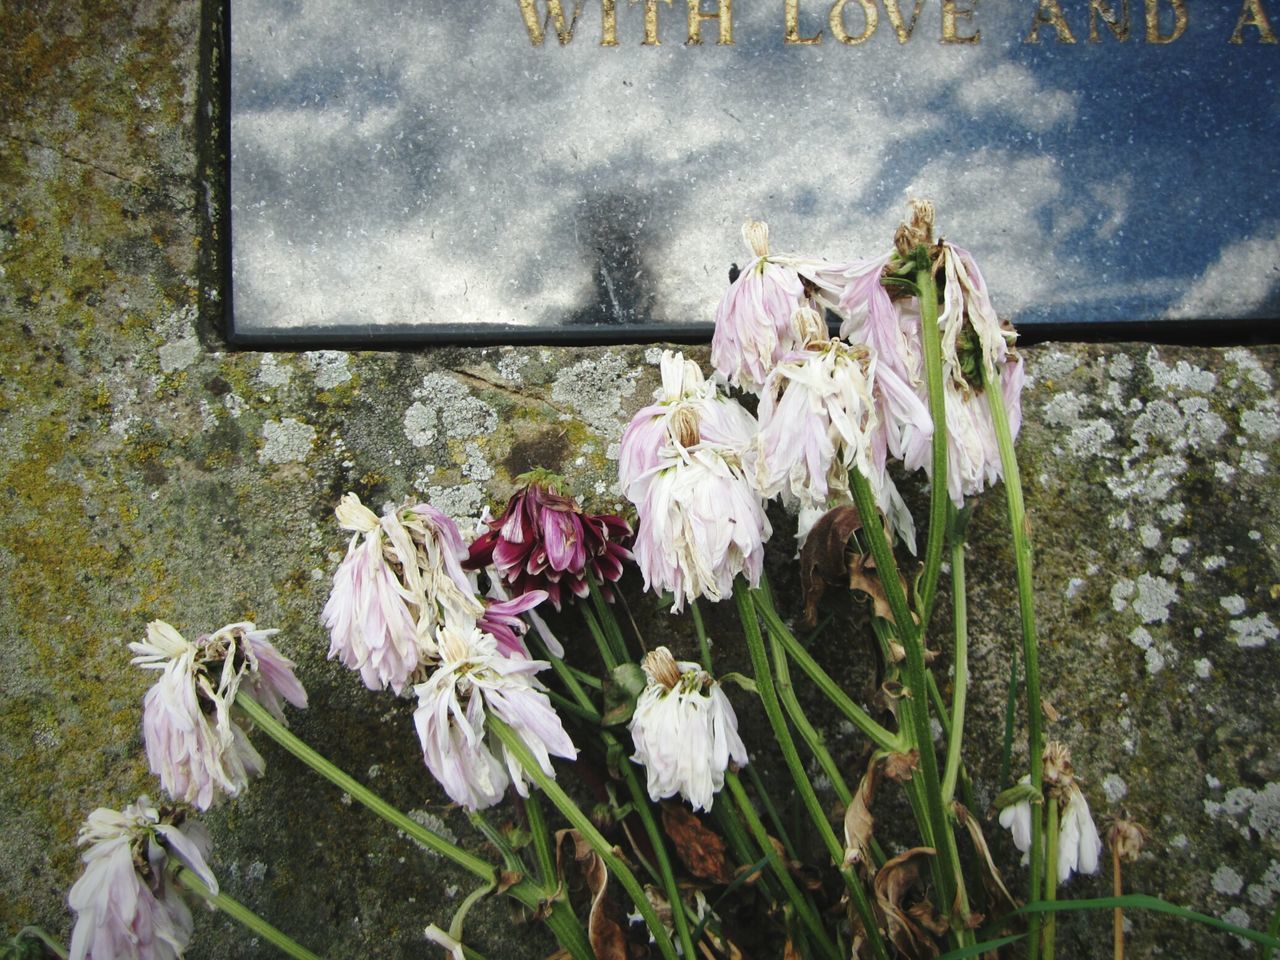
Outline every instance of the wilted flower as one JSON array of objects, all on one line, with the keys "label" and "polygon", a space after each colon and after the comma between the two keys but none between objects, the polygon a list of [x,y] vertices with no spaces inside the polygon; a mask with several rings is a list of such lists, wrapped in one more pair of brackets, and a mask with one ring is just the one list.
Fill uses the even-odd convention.
[{"label": "wilted flower", "polygon": [[517,760],[503,746],[501,762],[486,741],[485,721],[489,711],[506,723],[517,734],[548,776],[556,776],[549,757],[575,758],[577,752],[534,674],[550,665],[545,661],[528,660],[517,654],[502,656],[493,637],[475,629],[466,634],[442,631],[439,648],[440,664],[426,681],[413,687],[420,703],[414,715],[426,765],[452,799],[469,810],[483,809],[500,802],[510,781],[522,796],[529,795],[524,772]]},{"label": "wilted flower", "polygon": [[737,719],[732,706],[717,681],[695,663],[675,660],[668,649],[661,645],[646,655],[642,663],[648,682],[637,701],[629,727],[636,750],[631,759],[646,768],[648,793],[654,802],[680,793],[696,810],[711,810],[715,793],[723,787],[725,771],[731,761],[741,768],[748,762],[747,751],[737,732]]},{"label": "wilted flower", "polygon": [[301,708],[307,705],[306,692],[293,673],[293,663],[282,656],[268,640],[276,630],[259,630],[250,622],[232,624],[190,643],[163,620],[148,624],[146,640],[129,644],[137,666],[162,672],[144,698],[143,734],[150,767],[171,797],[206,810],[224,794],[235,797],[252,778],[262,774],[265,764],[231,711],[242,682],[244,692],[282,720],[281,698]]},{"label": "wilted flower", "polygon": [[145,795],[122,811],[99,808],[92,813],[80,830],[79,843],[89,848],[81,855],[86,870],[69,891],[68,903],[77,916],[69,950],[71,960],[169,960],[182,956],[192,933],[192,916],[167,873],[167,862],[170,855],[193,872],[215,894],[219,887],[206,862],[207,838],[193,823],[181,830],[155,809]]},{"label": "wilted flower", "polygon": [[[1011,831],[1013,841],[1017,849],[1025,855],[1029,853],[1031,846],[1032,820],[1032,790],[1030,786],[1030,775],[1023,775],[1018,784],[1025,788],[1020,798],[1006,805],[1000,810],[999,822],[1002,827]],[[1025,857],[1023,863],[1028,862]]]},{"label": "wilted flower", "polygon": [[1074,783],[1067,790],[1066,800],[1060,813],[1057,877],[1059,883],[1064,883],[1072,873],[1091,874],[1098,872],[1102,843],[1091,816],[1087,801],[1078,785]]},{"label": "wilted flower", "polygon": [[673,593],[673,613],[681,610],[686,599],[701,597],[716,601],[732,596],[733,579],[741,572],[753,588],[758,584],[763,565],[764,543],[773,532],[756,490],[748,480],[737,458],[708,445],[667,460],[630,489],[640,521],[634,552],[647,589]]},{"label": "wilted flower", "polygon": [[461,566],[467,555],[455,523],[427,504],[408,505],[385,513],[381,518],[362,505],[354,493],[346,494],[335,511],[341,527],[354,532],[345,557],[334,576],[332,593],[322,613],[322,622],[331,634],[330,658],[337,657],[345,666],[359,671],[368,689],[378,690],[389,686],[400,694],[419,664],[435,658],[436,628],[443,624],[460,631],[472,629],[484,610]]},{"label": "wilted flower", "polygon": [[487,523],[489,529],[471,544],[467,567],[476,570],[492,565],[517,598],[534,590],[543,591],[558,610],[567,591],[581,598],[589,594],[588,577],[593,577],[603,588],[620,578],[624,562],[632,557],[626,545],[632,534],[629,524],[619,516],[585,514],[574,499],[559,492],[560,478],[541,470],[520,478],[526,485],[510,499],[502,515]]},{"label": "wilted flower", "polygon": [[634,502],[633,486],[657,468],[660,463],[701,444],[706,443],[741,456],[751,448],[757,429],[757,422],[741,405],[718,391],[714,383],[706,380],[697,364],[684,358],[682,352],[663,351],[660,363],[661,385],[654,393],[654,403],[639,410],[624,431],[619,450],[619,480],[624,493]]},{"label": "wilted flower", "polygon": [[743,228],[743,237],[754,256],[731,285],[717,308],[711,351],[711,364],[734,385],[755,391],[762,385],[773,365],[783,356],[802,344],[792,318],[799,308],[817,309],[818,305],[807,290],[798,268],[810,268],[812,261],[795,257],[770,257],[768,247],[768,226],[761,221],[748,221]]}]

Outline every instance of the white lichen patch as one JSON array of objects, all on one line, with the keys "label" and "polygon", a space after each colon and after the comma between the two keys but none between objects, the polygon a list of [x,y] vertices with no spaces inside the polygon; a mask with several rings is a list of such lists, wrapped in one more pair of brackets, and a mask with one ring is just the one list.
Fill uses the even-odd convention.
[{"label": "white lichen patch", "polygon": [[260,356],[258,370],[256,376],[257,382],[262,386],[269,389],[273,389],[285,386],[290,382],[292,373],[289,368],[281,364],[276,354],[265,353]]},{"label": "white lichen patch", "polygon": [[1135,585],[1133,581],[1127,578],[1120,578],[1113,586],[1110,592],[1113,609],[1117,612],[1123,611],[1128,604],[1128,600],[1133,597],[1135,590]]},{"label": "white lichen patch", "polygon": [[1243,879],[1239,873],[1229,866],[1223,865],[1214,872],[1211,878],[1211,885],[1217,893],[1229,896],[1234,896],[1240,893],[1244,885]]},{"label": "white lichen patch", "polygon": [[1153,549],[1159,545],[1161,541],[1161,533],[1159,529],[1148,524],[1144,524],[1139,527],[1139,539],[1145,549]]},{"label": "white lichen patch", "polygon": [[1214,554],[1207,557],[1202,561],[1202,566],[1205,571],[1211,572],[1223,568],[1226,564],[1226,560],[1223,556]]},{"label": "white lichen patch", "polygon": [[1099,456],[1104,452],[1106,444],[1115,438],[1115,430],[1106,420],[1098,418],[1082,422],[1072,428],[1067,440],[1068,448],[1076,457]]},{"label": "white lichen patch", "polygon": [[1154,347],[1149,350],[1146,360],[1156,386],[1168,392],[1182,392],[1211,393],[1217,385],[1217,378],[1213,373],[1181,360],[1172,366],[1165,364],[1160,358],[1157,351]]},{"label": "white lichen patch", "polygon": [[[407,815],[411,820],[452,844],[457,844],[457,836],[440,817],[430,811],[419,809],[409,810]],[[413,841],[432,858],[439,858],[440,854],[418,841]]]},{"label": "white lichen patch", "polygon": [[1112,804],[1116,803],[1127,795],[1128,789],[1126,782],[1118,774],[1110,773],[1104,779],[1102,783],[1103,792],[1108,802]]},{"label": "white lichen patch", "polygon": [[1079,367],[1080,361],[1077,356],[1070,353],[1054,350],[1036,359],[1036,377],[1038,381],[1055,381],[1066,377]]},{"label": "white lichen patch", "polygon": [[434,507],[459,523],[468,522],[480,512],[486,501],[485,493],[480,485],[474,482],[465,482],[456,485],[448,486],[432,485],[425,492],[429,501]]},{"label": "white lichen patch", "polygon": [[1044,405],[1042,409],[1042,416],[1045,422],[1052,426],[1070,426],[1078,423],[1087,405],[1085,398],[1068,391],[1062,391],[1054,394]]},{"label": "white lichen patch", "polygon": [[1132,603],[1133,609],[1141,618],[1144,623],[1167,622],[1169,615],[1169,606],[1178,599],[1177,587],[1162,577],[1156,577],[1143,573],[1137,578],[1137,596]]},{"label": "white lichen patch", "polygon": [[435,414],[439,425],[449,438],[472,438],[490,434],[497,427],[497,415],[492,407],[475,396],[461,383],[445,374],[431,373],[424,376],[421,386],[413,391],[413,395],[421,405]]},{"label": "white lichen patch", "polygon": [[224,395],[222,399],[223,405],[233,419],[238,419],[247,406],[245,400],[233,391]]},{"label": "white lichen patch", "polygon": [[1199,658],[1194,663],[1194,671],[1197,677],[1201,679],[1207,679],[1211,675],[1212,669],[1212,664],[1210,660],[1206,658]]},{"label": "white lichen patch", "polygon": [[1265,442],[1271,442],[1280,436],[1280,406],[1274,398],[1268,398],[1256,407],[1242,413],[1240,419],[1241,429],[1249,436]]},{"label": "white lichen patch", "polygon": [[1219,597],[1219,604],[1225,611],[1233,616],[1237,616],[1243,613],[1247,607],[1244,598],[1237,595]]},{"label": "white lichen patch", "polygon": [[1272,390],[1273,380],[1270,374],[1263,366],[1256,356],[1248,350],[1241,348],[1234,348],[1225,353],[1225,358],[1243,372],[1254,385],[1265,391]]},{"label": "white lichen patch", "polygon": [[311,425],[293,418],[286,418],[280,421],[269,420],[263,424],[262,431],[264,442],[258,457],[260,464],[302,462],[309,454],[315,441],[316,431]]},{"label": "white lichen patch", "polygon": [[321,390],[330,389],[351,380],[352,376],[349,367],[349,355],[342,351],[325,350],[306,352],[302,354],[303,363],[313,372],[316,387]]},{"label": "white lichen patch", "polygon": [[1086,581],[1081,578],[1074,577],[1070,579],[1064,592],[1066,599],[1073,599],[1078,596]]},{"label": "white lichen patch", "polygon": [[530,358],[527,354],[508,350],[498,361],[495,367],[498,375],[507,381],[515,385],[523,385],[523,367],[530,363]]},{"label": "white lichen patch", "polygon": [[157,350],[160,367],[163,373],[173,373],[187,368],[195,361],[200,352],[200,343],[194,336],[189,336],[161,345]]},{"label": "white lichen patch", "polygon": [[1280,783],[1268,783],[1260,792],[1244,787],[1235,787],[1228,791],[1222,801],[1205,800],[1203,804],[1205,812],[1210,817],[1234,820],[1240,833],[1248,839],[1260,839],[1273,844],[1280,843]]},{"label": "white lichen patch", "polygon": [[1280,862],[1272,860],[1259,883],[1249,885],[1247,891],[1250,901],[1259,906],[1268,906],[1280,892]]},{"label": "white lichen patch", "polygon": [[1240,457],[1240,468],[1246,472],[1255,476],[1266,476],[1268,472],[1267,456],[1259,451],[1243,451]]},{"label": "white lichen patch", "polygon": [[639,370],[630,367],[623,358],[610,351],[598,358],[582,360],[567,367],[556,375],[552,390],[552,398],[556,403],[568,406],[599,435],[612,439],[621,435],[622,402],[634,393]]},{"label": "white lichen patch", "polygon": [[492,478],[494,474],[494,470],[487,460],[479,443],[471,442],[465,445],[467,459],[462,468],[462,475],[474,481],[486,481]]},{"label": "white lichen patch", "polygon": [[1188,553],[1191,547],[1191,542],[1188,538],[1182,537],[1175,537],[1171,540],[1170,549],[1173,554],[1177,556],[1183,556]]},{"label": "white lichen patch", "polygon": [[1259,648],[1280,637],[1280,630],[1270,620],[1266,613],[1260,613],[1252,618],[1243,618],[1231,621],[1230,628],[1234,636],[1234,642],[1241,648]]},{"label": "white lichen patch", "polygon": [[403,418],[403,426],[406,436],[414,447],[424,447],[434,443],[437,435],[436,427],[437,421],[437,415],[435,409],[417,400],[406,411]]}]

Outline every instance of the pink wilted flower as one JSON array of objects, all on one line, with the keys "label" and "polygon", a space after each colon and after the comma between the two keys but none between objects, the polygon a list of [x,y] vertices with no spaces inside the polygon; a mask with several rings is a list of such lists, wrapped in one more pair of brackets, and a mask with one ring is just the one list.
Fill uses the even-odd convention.
[{"label": "pink wilted flower", "polygon": [[232,707],[243,683],[243,691],[275,716],[283,720],[281,698],[300,708],[307,705],[306,692],[293,673],[294,664],[278,652],[269,640],[276,630],[258,630],[252,622],[235,623],[189,643],[169,623],[154,621],[148,625],[145,641],[130,644],[136,666],[160,671],[160,676],[144,697],[143,736],[150,767],[169,796],[206,810],[224,795],[235,796],[266,768],[263,760],[249,740]]},{"label": "pink wilted flower", "polygon": [[367,688],[375,690],[390,687],[400,694],[420,664],[435,659],[437,627],[444,624],[456,630],[470,630],[485,611],[461,565],[467,554],[454,521],[425,503],[389,510],[380,518],[361,504],[355,493],[346,494],[335,511],[340,525],[353,533],[346,555],[334,576],[332,591],[321,618],[331,637],[329,656],[360,672]]},{"label": "pink wilted flower", "polygon": [[188,868],[215,894],[219,887],[206,862],[207,838],[202,828],[190,822],[179,830],[171,816],[161,814],[145,795],[122,811],[97,808],[80,829],[79,844],[87,847],[81,858],[86,868],[69,892],[68,903],[77,916],[69,951],[71,960],[171,960],[182,956],[192,933],[192,916],[168,872],[169,856]]},{"label": "pink wilted flower", "polygon": [[540,469],[518,479],[525,485],[509,501],[502,515],[486,523],[489,529],[471,544],[467,566],[474,570],[492,565],[501,579],[516,597],[542,590],[558,610],[569,593],[583,598],[589,593],[588,578],[593,577],[605,590],[622,576],[623,562],[632,558],[627,546],[632,532],[628,522],[616,515],[592,515],[582,511],[575,499],[560,492],[561,478]]},{"label": "pink wilted flower", "polygon": [[1017,335],[998,320],[979,269],[968,252],[945,242],[941,244],[945,275],[943,302],[940,319],[943,382],[946,401],[948,451],[948,491],[955,505],[962,506],[964,498],[978,493],[1004,476],[986,389],[998,383],[1009,421],[1011,435],[1016,437],[1021,423],[1021,391],[1024,383],[1023,360],[1012,347]]},{"label": "pink wilted flower", "polygon": [[517,760],[502,746],[500,760],[486,739],[486,717],[491,712],[514,730],[548,776],[556,776],[549,757],[576,758],[577,752],[534,674],[550,665],[545,661],[528,660],[518,654],[502,655],[493,636],[474,629],[466,634],[442,631],[439,648],[440,664],[427,680],[413,687],[419,702],[414,718],[426,765],[453,801],[472,811],[497,804],[512,781],[521,797],[529,794],[524,772]]},{"label": "pink wilted flower", "polygon": [[725,771],[731,761],[741,768],[749,761],[746,749],[737,731],[737,718],[732,706],[717,681],[695,663],[675,660],[666,646],[659,646],[645,656],[642,666],[648,682],[638,699],[629,727],[636,750],[631,759],[645,767],[649,797],[656,802],[680,793],[695,810],[711,810],[715,794],[723,787]]},{"label": "pink wilted flower", "polygon": [[770,256],[768,246],[768,226],[760,221],[748,221],[743,228],[743,237],[754,257],[733,282],[717,307],[711,352],[711,363],[731,384],[753,391],[758,390],[777,360],[799,345],[792,317],[799,308],[817,309],[799,270],[815,270],[815,261],[792,256]]}]

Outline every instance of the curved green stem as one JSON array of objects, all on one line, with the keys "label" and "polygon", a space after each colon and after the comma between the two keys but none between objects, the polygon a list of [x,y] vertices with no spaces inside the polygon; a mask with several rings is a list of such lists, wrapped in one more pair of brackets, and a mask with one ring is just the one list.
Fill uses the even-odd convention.
[{"label": "curved green stem", "polygon": [[[1041,716],[1041,700],[1033,594],[1031,545],[1018,464],[999,378],[986,379],[983,364],[986,395],[993,422],[1003,471],[1011,533],[1013,541],[1022,637],[1027,706],[1029,763],[1031,786],[1037,791],[1043,791],[1042,755],[1044,746]],[[1043,869],[1043,835],[1039,818],[1033,818],[1030,854],[1029,903],[1039,899],[1042,879],[1048,882]],[[1038,929],[1041,919],[1035,915],[1030,918],[1029,959],[1036,960],[1039,949]]]},{"label": "curved green stem", "polygon": [[901,752],[904,746],[901,737],[893,734],[874,720],[848,696],[802,645],[781,619],[767,593],[762,590],[756,593],[757,606],[772,636],[780,642],[789,656],[842,714],[881,749],[893,752]]},{"label": "curved green stem", "polygon": [[760,698],[797,791],[832,860],[839,868],[846,887],[862,919],[868,940],[876,956],[887,960],[888,953],[877,926],[875,916],[862,884],[844,864],[844,848],[837,838],[811,784],[784,716],[768,663],[755,602],[758,590],[744,590],[745,584],[741,584],[734,594],[742,621]]},{"label": "curved green stem", "polygon": [[579,609],[600,653],[605,668],[610,674],[619,664],[619,660],[611,644],[605,635],[601,626],[591,608],[583,604],[579,604]]},{"label": "curved green stem", "polygon": [[[415,840],[490,884],[496,883],[498,873],[493,866],[422,826],[362,785],[302,741],[243,691],[237,695],[236,704],[265,733],[298,759],[377,815]],[[561,944],[578,960],[590,960],[592,953],[579,924],[569,913],[568,922],[560,918],[570,909],[564,903],[555,903],[547,920]],[[507,894],[534,911],[540,908],[545,893],[529,880],[522,880],[507,890]]]},{"label": "curved green stem", "polygon": [[953,696],[945,770],[942,783],[942,797],[944,805],[949,806],[955,795],[957,780],[960,769],[968,683],[967,632],[967,616],[963,537],[953,536],[951,540],[951,566],[954,632],[954,667]]},{"label": "curved green stem", "polygon": [[931,449],[931,483],[928,528],[923,572],[918,600],[921,622],[926,628],[930,620],[942,559],[949,500],[947,478],[947,432],[938,312],[937,291],[930,266],[917,271],[921,317],[921,335],[930,415],[933,426]]},{"label": "curved green stem", "polygon": [[30,937],[38,940],[50,951],[63,960],[68,960],[69,954],[67,949],[39,926],[27,925],[18,931],[11,940],[12,945],[19,946],[20,941],[25,937]]},{"label": "curved green stem", "polygon": [[[908,607],[896,560],[879,519],[880,515],[867,479],[855,469],[849,475],[856,506],[863,519],[862,529],[868,540],[880,580],[894,618],[896,631],[904,647],[908,691],[912,699],[910,714],[912,722],[910,726],[919,755],[919,769],[922,776],[926,809],[934,837],[941,841],[950,827],[942,801],[940,778],[930,725],[923,636]],[[950,849],[954,846],[943,842],[936,842],[940,863],[940,900],[949,913],[956,902],[956,878],[959,873],[958,864],[951,862]]]},{"label": "curved green stem", "polygon": [[300,960],[319,960],[318,956],[296,942],[236,900],[222,893],[215,893],[206,886],[195,873],[184,867],[178,867],[174,872],[176,880],[182,885],[237,921],[285,954]]},{"label": "curved green stem", "polygon": [[598,619],[604,630],[606,638],[612,650],[614,658],[619,662],[627,662],[630,658],[621,629],[608,607],[599,584],[593,574],[588,570],[587,578],[590,594],[590,598]]},{"label": "curved green stem", "polygon": [[751,803],[736,773],[727,771],[725,781],[749,829],[761,851],[768,855],[770,866],[804,926],[817,945],[830,960],[838,960],[841,954],[806,897],[797,887],[785,864],[780,862],[767,831]]},{"label": "curved green stem", "polygon": [[712,674],[713,670],[709,639],[697,600],[694,598],[689,601],[689,608],[694,624],[696,633],[699,643],[700,661],[704,670]]},{"label": "curved green stem", "polygon": [[777,693],[787,715],[795,726],[821,768],[831,782],[842,807],[847,807],[852,800],[852,795],[834,759],[826,747],[823,735],[812,725],[797,698],[791,680],[785,653],[781,645],[771,634],[771,645]]},{"label": "curved green stem", "polygon": [[537,795],[531,792],[524,800],[524,806],[540,873],[540,879],[545,889],[554,890],[558,883],[550,837]]},{"label": "curved green stem", "polygon": [[590,820],[556,782],[553,778],[547,775],[519,736],[497,716],[490,714],[486,717],[489,729],[520,764],[524,771],[547,796],[600,857],[608,870],[616,876],[650,929],[660,952],[666,960],[676,960],[677,954],[665,929],[636,878]]}]

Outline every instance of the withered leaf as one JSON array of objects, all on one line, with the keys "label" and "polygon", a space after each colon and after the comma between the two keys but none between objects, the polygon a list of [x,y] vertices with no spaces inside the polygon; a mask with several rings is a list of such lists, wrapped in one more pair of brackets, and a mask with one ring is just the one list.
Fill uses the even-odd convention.
[{"label": "withered leaf", "polygon": [[800,552],[800,568],[801,584],[804,597],[804,621],[809,627],[816,624],[818,603],[826,589],[827,581],[839,582],[844,580],[847,570],[845,558],[846,545],[850,536],[863,525],[856,506],[839,506],[827,512],[815,522]]},{"label": "withered leaf", "polygon": [[622,928],[611,916],[610,904],[607,897],[608,873],[603,861],[590,844],[577,830],[563,829],[556,832],[555,839],[558,871],[564,884],[563,852],[567,841],[571,844],[573,858],[587,885],[591,898],[588,926],[588,938],[596,960],[628,960],[627,942]]},{"label": "withered leaf", "polygon": [[783,960],[801,960],[801,956],[794,943],[792,938],[788,937],[784,946]]},{"label": "withered leaf", "polygon": [[976,818],[961,804],[957,802],[953,805],[959,823],[966,828],[979,857],[981,882],[992,905],[992,912],[997,915],[1011,912],[1018,908],[1019,904],[1009,892],[991,855],[983,832]]},{"label": "withered leaf", "polygon": [[663,803],[661,809],[663,828],[672,842],[680,859],[694,876],[718,883],[729,883],[734,875],[726,859],[726,846],[724,840],[711,830],[690,810],[681,803]]},{"label": "withered leaf", "polygon": [[[940,947],[931,934],[937,922],[932,919],[934,911],[923,895],[925,884],[921,873],[927,869],[927,858],[936,855],[934,848],[918,847],[909,850],[885,863],[874,879],[874,890],[878,906],[885,919],[888,936],[902,956],[915,960],[932,960],[940,955]],[[908,904],[908,896],[914,896],[914,903]]]},{"label": "withered leaf", "polygon": [[1060,715],[1052,703],[1046,698],[1042,698],[1041,703],[1042,711],[1046,719],[1052,722],[1056,722],[1060,719]]},{"label": "withered leaf", "polygon": [[879,765],[878,759],[873,756],[854,796],[845,812],[844,821],[845,848],[844,865],[849,866],[862,862],[871,870],[870,843],[875,822],[870,809],[873,800],[878,779]]},{"label": "withered leaf", "polygon": [[499,873],[497,888],[496,889],[498,893],[504,893],[523,879],[524,875],[517,871],[504,870]]},{"label": "withered leaf", "polygon": [[884,759],[884,772],[887,777],[898,782],[904,782],[911,779],[915,770],[919,764],[919,750],[913,749],[907,753],[891,753]]}]

